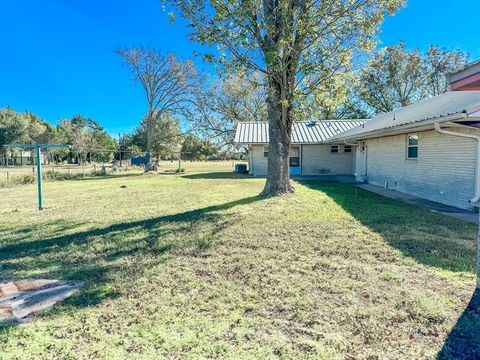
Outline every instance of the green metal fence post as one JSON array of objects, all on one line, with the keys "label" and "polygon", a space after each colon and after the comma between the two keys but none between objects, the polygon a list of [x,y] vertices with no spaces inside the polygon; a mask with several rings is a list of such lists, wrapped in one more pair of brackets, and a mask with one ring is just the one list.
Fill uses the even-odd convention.
[{"label": "green metal fence post", "polygon": [[42,182],[41,161],[41,150],[40,146],[36,146],[35,150],[36,150],[37,170],[37,174],[38,194],[38,198],[39,210],[43,210],[43,201],[42,186]]},{"label": "green metal fence post", "polygon": [[[43,210],[43,203],[42,184],[41,155],[41,148],[47,149],[54,148],[70,148],[70,145],[52,144],[11,144],[8,148],[16,148],[14,147],[22,148],[35,149],[37,162],[37,176],[38,192],[38,196],[39,210]],[[32,166],[34,170],[35,168],[34,163],[32,159]]]}]

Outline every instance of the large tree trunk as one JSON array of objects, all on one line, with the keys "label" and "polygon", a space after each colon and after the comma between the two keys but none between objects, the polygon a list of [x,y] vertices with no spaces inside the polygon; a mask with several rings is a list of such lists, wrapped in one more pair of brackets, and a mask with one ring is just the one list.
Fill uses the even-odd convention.
[{"label": "large tree trunk", "polygon": [[150,111],[147,118],[147,139],[146,150],[147,154],[149,157],[149,162],[151,162],[152,149],[153,139],[153,113],[152,115]]},{"label": "large tree trunk", "polygon": [[479,215],[479,223],[477,231],[477,254],[476,271],[477,279],[476,284],[476,288],[479,293],[480,291],[480,212]]},{"label": "large tree trunk", "polygon": [[153,142],[154,120],[155,122],[153,110],[149,110],[149,112],[147,116],[147,143],[146,150],[148,158],[148,162],[145,167],[145,171],[157,171],[158,167],[152,160],[153,153],[152,152]]},{"label": "large tree trunk", "polygon": [[268,118],[269,124],[269,142],[268,165],[267,180],[262,194],[266,196],[278,196],[293,193],[295,188],[290,184],[289,163],[289,153],[291,140],[292,122],[291,105],[286,105],[282,102],[285,92],[277,81],[271,80],[269,84],[267,103]]}]

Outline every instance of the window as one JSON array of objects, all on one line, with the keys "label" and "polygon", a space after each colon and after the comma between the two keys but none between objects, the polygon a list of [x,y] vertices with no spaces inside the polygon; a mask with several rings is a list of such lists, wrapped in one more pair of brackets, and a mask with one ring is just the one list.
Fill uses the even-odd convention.
[{"label": "window", "polygon": [[268,158],[269,149],[268,145],[265,145],[264,148],[264,157],[267,157]]},{"label": "window", "polygon": [[417,159],[418,157],[418,135],[407,135],[407,159]]},{"label": "window", "polygon": [[290,149],[289,159],[289,163],[290,167],[299,167],[300,165],[300,148],[297,146],[292,146]]},{"label": "window", "polygon": [[352,146],[350,145],[345,145],[344,148],[344,152],[347,153],[351,153],[352,151]]},{"label": "window", "polygon": [[330,153],[338,153],[339,151],[339,146],[337,145],[331,145],[330,151],[332,152]]}]

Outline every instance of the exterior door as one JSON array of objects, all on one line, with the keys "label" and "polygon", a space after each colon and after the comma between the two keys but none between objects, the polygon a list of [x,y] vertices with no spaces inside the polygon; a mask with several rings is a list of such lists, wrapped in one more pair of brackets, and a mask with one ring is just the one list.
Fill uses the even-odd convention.
[{"label": "exterior door", "polygon": [[362,143],[358,146],[356,150],[355,169],[355,174],[357,178],[358,181],[365,181],[367,177],[368,164],[367,163],[367,150],[368,150],[366,145]]},{"label": "exterior door", "polygon": [[289,159],[289,164],[290,174],[293,175],[300,175],[301,173],[301,157],[300,146],[291,146],[290,150]]}]

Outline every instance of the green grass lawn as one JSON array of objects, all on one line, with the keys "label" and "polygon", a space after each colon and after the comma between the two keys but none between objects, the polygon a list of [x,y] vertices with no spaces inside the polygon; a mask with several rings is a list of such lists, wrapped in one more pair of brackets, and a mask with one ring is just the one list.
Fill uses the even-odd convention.
[{"label": "green grass lawn", "polygon": [[[465,310],[474,288],[475,226],[336,183],[294,183],[298,193],[287,197],[266,199],[259,197],[264,180],[239,177],[225,173],[198,173],[180,176],[161,174],[123,174],[113,177],[44,183],[46,210],[37,212],[35,185],[0,190],[0,275],[4,278],[44,278],[84,280],[86,286],[73,298],[27,325],[0,329],[0,358],[108,358],[135,358],[326,359],[404,359],[460,357],[458,350],[472,355],[480,335],[470,330],[479,324],[478,315]],[[459,343],[470,345],[459,350]]]}]

